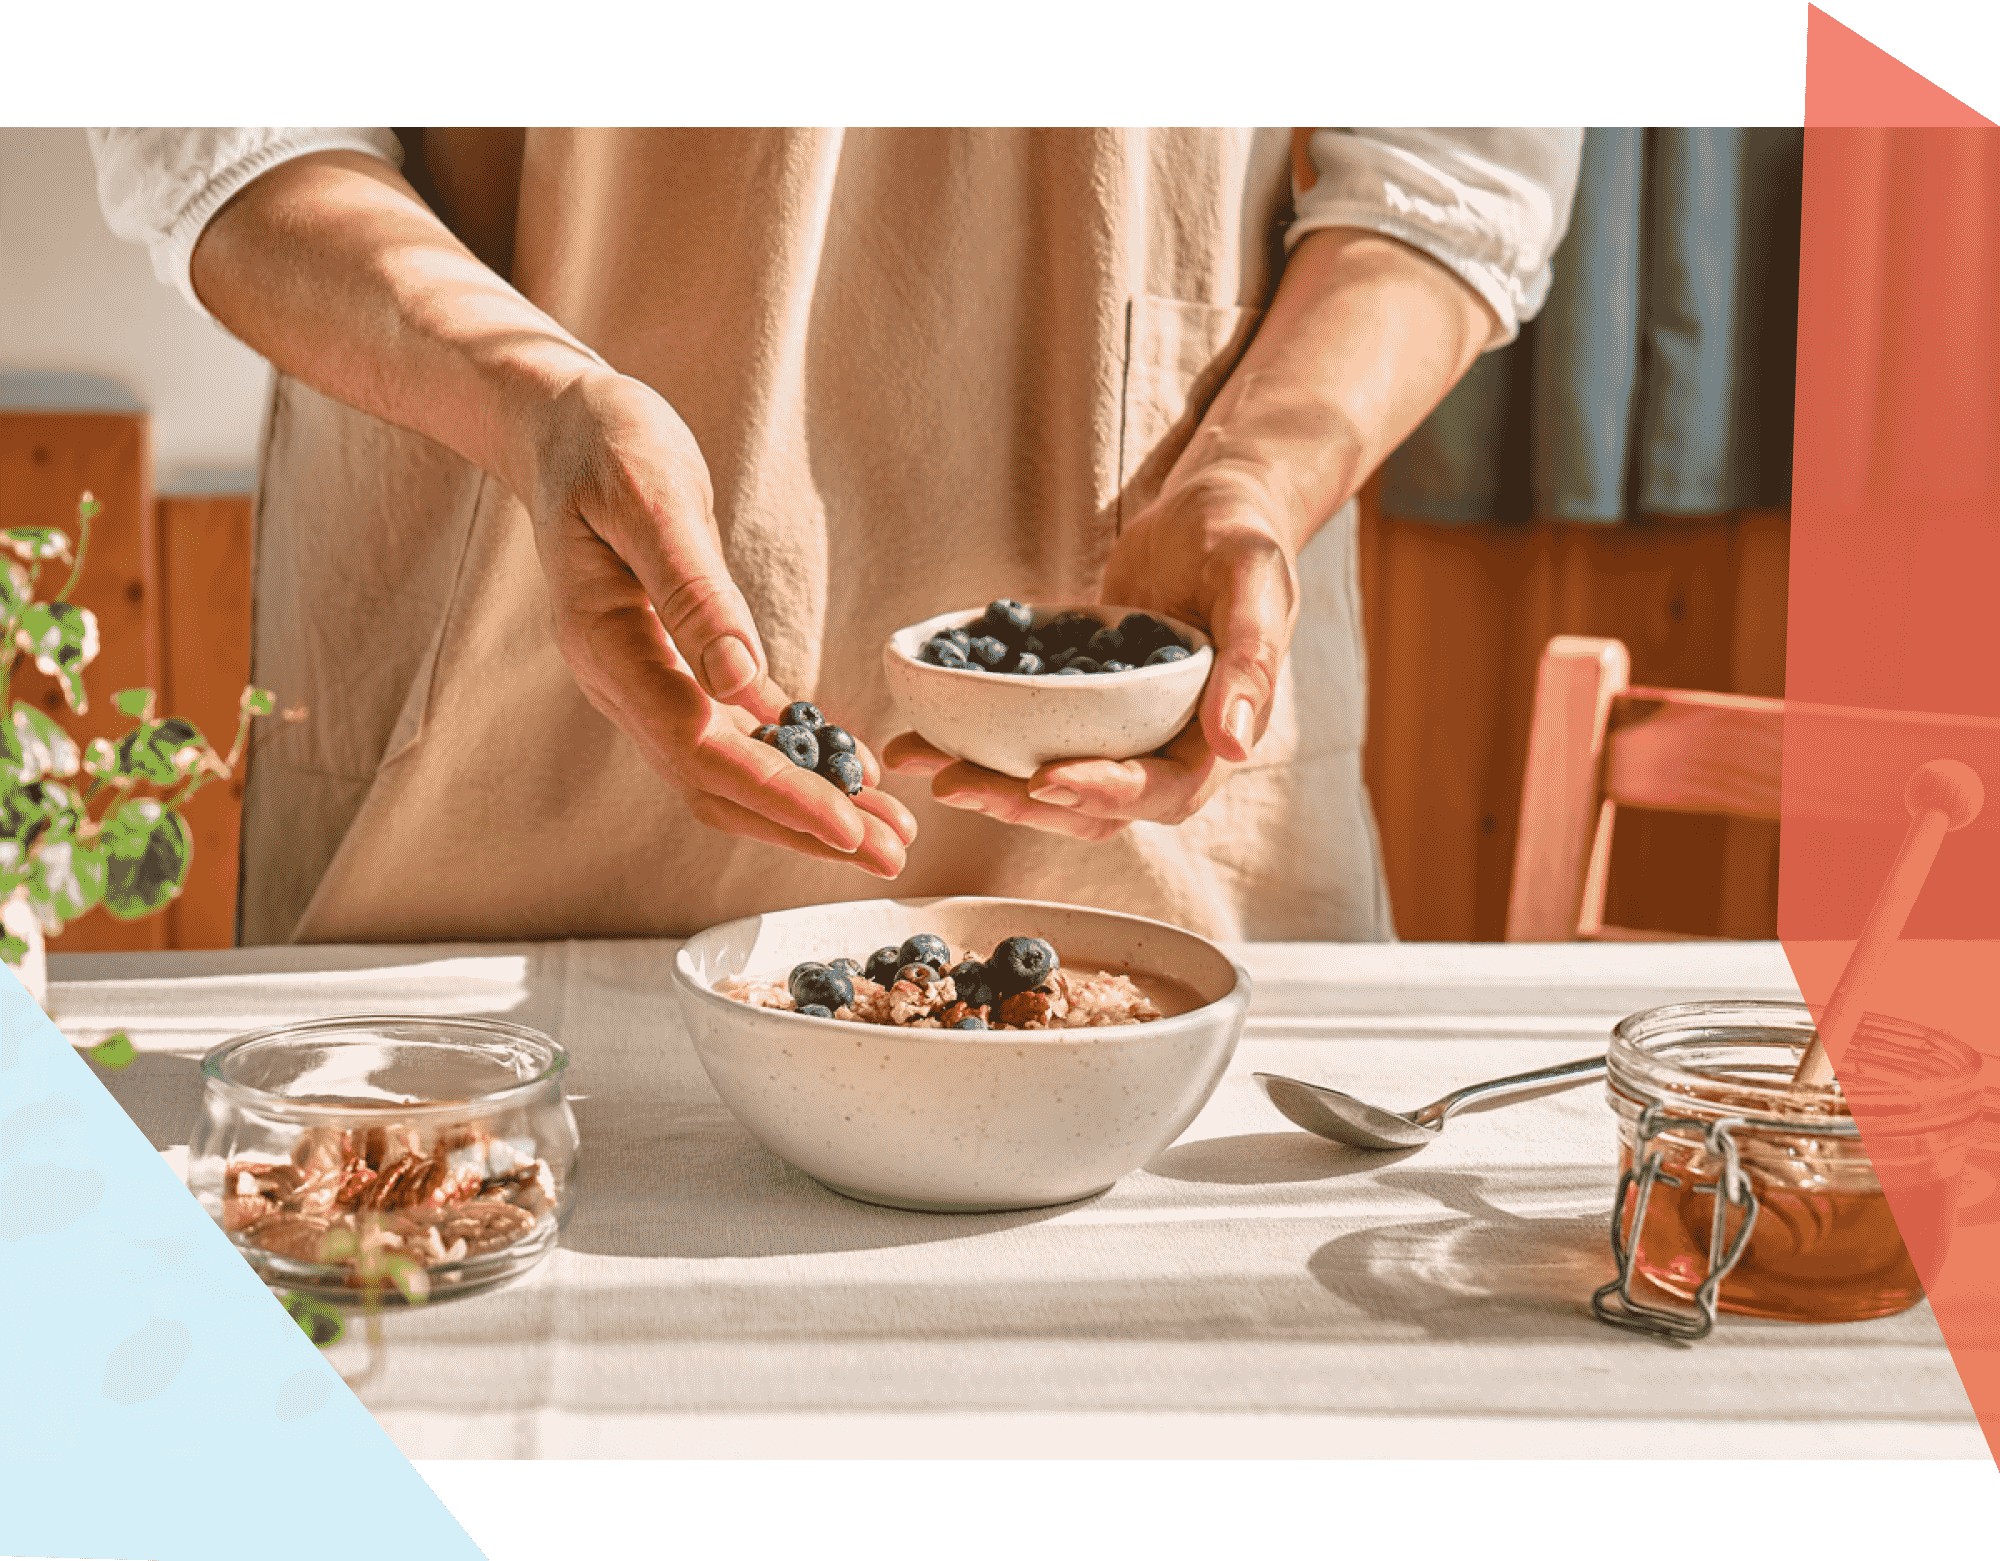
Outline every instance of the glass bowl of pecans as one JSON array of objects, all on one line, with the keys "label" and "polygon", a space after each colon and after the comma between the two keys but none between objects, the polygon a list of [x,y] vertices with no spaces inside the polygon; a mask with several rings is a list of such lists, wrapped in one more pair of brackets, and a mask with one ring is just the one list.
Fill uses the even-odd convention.
[{"label": "glass bowl of pecans", "polygon": [[526,1273],[553,1248],[572,1202],[579,1138],[563,1089],[567,1055],[551,1038],[529,1028],[476,1017],[356,1016],[293,1024],[235,1037],[204,1056],[202,1114],[189,1149],[189,1187],[268,1285],[334,1304],[396,1305],[466,1296]]}]

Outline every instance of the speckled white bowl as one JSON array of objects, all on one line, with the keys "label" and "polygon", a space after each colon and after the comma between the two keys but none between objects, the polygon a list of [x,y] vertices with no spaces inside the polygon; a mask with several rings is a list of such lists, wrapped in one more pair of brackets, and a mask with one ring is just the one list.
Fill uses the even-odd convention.
[{"label": "speckled white bowl", "polygon": [[[1159,612],[1150,614],[1172,626],[1193,649],[1184,660],[1117,673],[1080,676],[994,674],[945,668],[918,659],[924,641],[944,629],[968,627],[984,613],[984,607],[944,614],[894,632],[884,646],[885,676],[907,726],[945,752],[1014,778],[1028,779],[1045,763],[1074,758],[1126,759],[1154,752],[1175,737],[1195,714],[1214,659],[1210,640],[1197,629]],[[1065,610],[1087,611],[1115,625],[1128,613],[1142,609],[1095,606],[1036,606],[1037,627]]]},{"label": "speckled white bowl", "polygon": [[[769,913],[719,925],[690,938],[675,956],[674,980],[694,1048],[722,1101],[762,1145],[831,1188],[862,1201],[930,1211],[972,1212],[1042,1207],[1093,1196],[1171,1145],[1205,1104],[1234,1052],[1250,1001],[1250,977],[1214,944],[1166,924],[1099,910],[1000,898],[953,897],[840,903]],[[1149,1023],[1063,1031],[902,1030],[755,1008],[716,993],[715,983],[731,976],[782,976],[804,959],[858,958],[920,932],[941,935],[956,950],[988,950],[1010,934],[1046,937],[1066,963],[1165,974],[1194,987],[1204,1006]]]}]

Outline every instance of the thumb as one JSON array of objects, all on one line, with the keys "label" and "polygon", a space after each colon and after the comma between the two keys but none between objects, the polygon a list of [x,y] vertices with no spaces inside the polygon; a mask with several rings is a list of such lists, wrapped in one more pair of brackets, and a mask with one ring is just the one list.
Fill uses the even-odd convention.
[{"label": "thumb", "polygon": [[1295,620],[1298,596],[1296,569],[1281,545],[1267,539],[1264,544],[1243,551],[1230,561],[1219,610],[1211,614],[1211,630],[1215,643],[1215,663],[1204,695],[1200,718],[1210,749],[1222,760],[1237,763],[1247,761],[1256,742],[1267,726]]}]

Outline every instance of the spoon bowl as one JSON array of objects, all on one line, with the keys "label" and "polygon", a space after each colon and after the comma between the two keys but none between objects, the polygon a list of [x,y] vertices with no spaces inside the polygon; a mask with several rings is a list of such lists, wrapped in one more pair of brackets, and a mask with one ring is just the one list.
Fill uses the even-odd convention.
[{"label": "spoon bowl", "polygon": [[1605,1056],[1600,1055],[1466,1086],[1430,1104],[1407,1113],[1388,1111],[1338,1090],[1281,1075],[1259,1072],[1253,1075],[1277,1109],[1296,1125],[1327,1139],[1370,1151],[1390,1151],[1422,1147],[1438,1137],[1447,1118],[1473,1101],[1492,1094],[1545,1087],[1558,1081],[1581,1082],[1605,1072]]}]

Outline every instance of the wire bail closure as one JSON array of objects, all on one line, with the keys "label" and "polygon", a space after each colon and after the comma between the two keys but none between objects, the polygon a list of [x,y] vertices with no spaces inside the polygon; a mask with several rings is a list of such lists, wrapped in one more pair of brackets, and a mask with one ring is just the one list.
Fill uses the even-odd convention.
[{"label": "wire bail closure", "polygon": [[[1661,1103],[1646,1105],[1637,1122],[1632,1167],[1620,1175],[1609,1236],[1619,1274],[1591,1296],[1591,1311],[1600,1321],[1641,1333],[1692,1343],[1707,1336],[1716,1324],[1718,1288],[1746,1249],[1760,1205],[1742,1164],[1733,1129],[1746,1125],[1747,1118],[1731,1117],[1708,1121],[1667,1115]],[[1679,1189],[1682,1181],[1662,1171],[1666,1149],[1651,1146],[1656,1138],[1675,1129],[1698,1131],[1709,1154],[1722,1162],[1719,1175],[1713,1183],[1692,1183],[1690,1191],[1715,1195],[1708,1254],[1708,1274],[1694,1291],[1692,1312],[1646,1304],[1633,1297],[1631,1287],[1637,1271],[1638,1248],[1651,1193],[1658,1182]],[[1732,1239],[1726,1234],[1730,1208],[1742,1210],[1741,1222]],[[1632,1203],[1629,1241],[1624,1223],[1629,1193]]]}]

